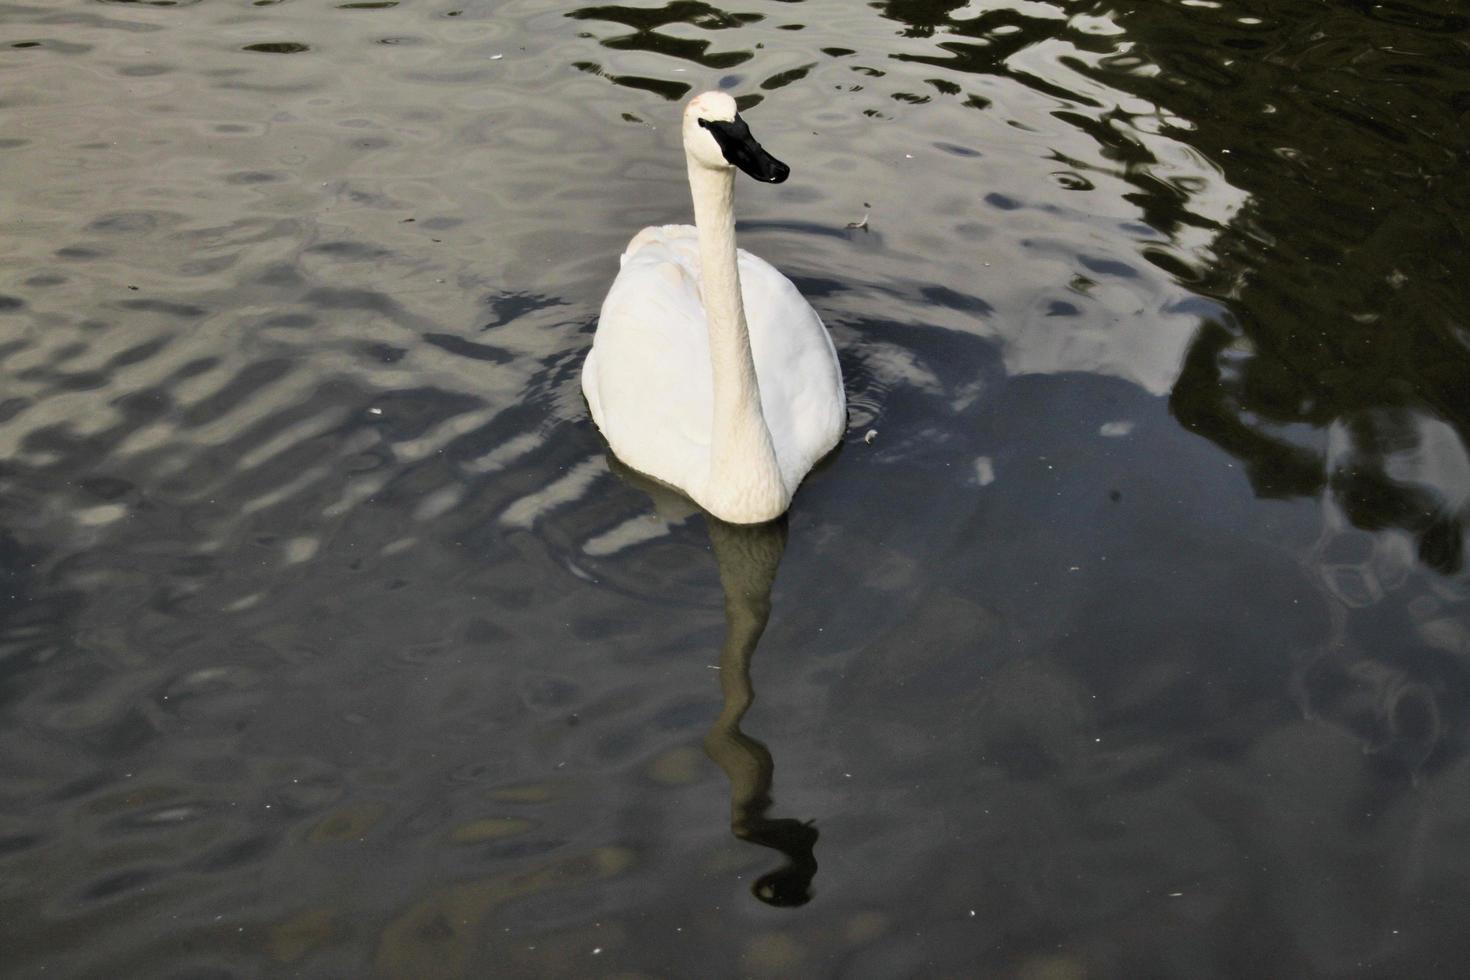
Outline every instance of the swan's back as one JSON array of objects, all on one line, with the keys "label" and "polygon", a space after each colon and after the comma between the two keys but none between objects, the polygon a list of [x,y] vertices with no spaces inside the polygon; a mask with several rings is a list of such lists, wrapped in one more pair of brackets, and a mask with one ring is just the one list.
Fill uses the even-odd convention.
[{"label": "swan's back", "polygon": [[[700,288],[700,263],[696,229],[688,224],[647,227],[633,237],[621,258],[622,267],[603,305],[593,347],[584,367],[583,384],[592,414],[614,452],[631,467],[688,491],[699,486],[709,473],[713,399],[708,329]],[[835,349],[821,320],[789,279],[761,258],[739,249],[738,270],[763,411],[786,490],[792,493],[811,466],[836,445],[845,426],[845,403]]]}]

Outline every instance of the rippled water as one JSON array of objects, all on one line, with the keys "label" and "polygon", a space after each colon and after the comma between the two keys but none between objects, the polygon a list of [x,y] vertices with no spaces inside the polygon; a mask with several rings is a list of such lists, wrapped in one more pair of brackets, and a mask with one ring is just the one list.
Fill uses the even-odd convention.
[{"label": "rippled water", "polygon": [[[0,858],[0,943],[9,976],[126,976],[1457,976],[1470,950],[1470,634],[1464,548],[1470,508],[1470,155],[1470,17],[1429,0],[1192,0],[666,3],[37,0],[0,7]],[[759,138],[794,169],[782,187],[739,186],[742,242],[793,276],[830,326],[848,379],[850,437],[775,527],[722,528],[615,467],[587,417],[577,376],[619,249],[641,225],[686,219],[677,100],[706,86],[737,93]]]}]

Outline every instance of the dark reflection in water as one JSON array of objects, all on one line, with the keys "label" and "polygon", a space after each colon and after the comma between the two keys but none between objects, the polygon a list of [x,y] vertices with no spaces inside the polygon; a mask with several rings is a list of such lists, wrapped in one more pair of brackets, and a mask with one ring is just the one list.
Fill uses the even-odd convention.
[{"label": "dark reflection in water", "polygon": [[675,1],[662,8],[654,9],[611,6],[587,7],[568,12],[567,16],[575,19],[611,22],[632,28],[636,33],[605,38],[600,43],[610,49],[648,51],[678,58],[712,69],[729,69],[752,58],[750,50],[708,54],[709,40],[687,40],[659,33],[658,29],[671,24],[688,24],[708,31],[736,27],[765,19],[759,14],[728,14],[704,3]]},{"label": "dark reflection in water", "polygon": [[[703,740],[705,753],[722,769],[730,783],[730,827],[735,837],[775,850],[787,858],[783,866],[759,876],[750,887],[754,897],[777,908],[801,906],[811,900],[812,882],[818,869],[814,849],[820,833],[811,821],[767,816],[774,803],[775,762],[769,747],[739,727],[756,700],[751,674],[753,658],[772,615],[771,595],[788,539],[788,518],[757,525],[732,525],[700,512],[705,523],[724,598],[725,631],[718,664],[709,665],[718,671],[723,704]],[[623,482],[649,496],[661,513],[682,517],[698,510],[674,490],[633,471],[609,454],[608,466]],[[817,464],[817,472],[831,465],[836,453]]]},{"label": "dark reflection in water", "polygon": [[292,42],[262,42],[244,46],[243,50],[266,53],[281,54],[289,54],[306,52],[311,49],[308,45]]},{"label": "dark reflection in water", "polygon": [[[7,202],[0,253],[0,948],[16,976],[1290,976],[1459,976],[1470,890],[1469,339],[1465,12],[1425,0],[923,3],[394,4],[67,0],[1,4]],[[787,270],[831,327],[849,387],[850,444],[800,490],[787,527],[723,528],[618,477],[584,411],[577,376],[618,253],[641,225],[688,219],[675,100],[711,86],[736,94],[793,178],[739,199],[741,243]]]},{"label": "dark reflection in water", "polygon": [[[1470,493],[1470,368],[1461,283],[1470,272],[1464,220],[1470,210],[1465,157],[1439,122],[1462,110],[1441,66],[1463,55],[1464,18],[1412,4],[1362,4],[1307,22],[1264,10],[1228,29],[1222,11],[1200,16],[1220,25],[1212,56],[1178,43],[1143,7],[1121,21],[1162,71],[1130,82],[1130,90],[1166,103],[1196,124],[1194,143],[1231,149],[1228,174],[1253,200],[1215,242],[1219,259],[1195,289],[1227,300],[1231,315],[1209,320],[1193,341],[1170,403],[1181,422],[1241,459],[1255,492],[1262,497],[1322,496],[1329,526],[1322,547],[1326,584],[1348,609],[1374,605],[1398,589],[1407,557],[1385,558],[1404,534],[1420,564],[1449,580],[1408,601],[1422,610],[1437,606],[1446,584],[1461,578]],[[1470,672],[1462,629],[1448,633],[1430,629],[1425,647],[1351,653],[1349,636],[1340,635],[1303,667],[1299,681],[1304,709],[1352,730],[1377,757],[1413,772],[1445,765],[1464,752]],[[1378,536],[1369,556],[1346,532],[1353,527]],[[1236,58],[1251,52],[1270,53],[1242,72]],[[1223,98],[1243,111],[1208,111]]]},{"label": "dark reflection in water", "polygon": [[750,674],[752,658],[771,613],[770,594],[785,546],[787,529],[785,519],[765,525],[737,526],[710,519],[708,527],[724,593],[727,630],[719,665],[724,707],[705,739],[705,750],[731,780],[731,828],[737,837],[783,852],[789,863],[758,878],[751,889],[758,899],[775,906],[799,906],[810,900],[810,887],[817,868],[813,850],[820,832],[807,821],[768,817],[775,766],[767,746],[741,731],[740,722],[755,700]]}]

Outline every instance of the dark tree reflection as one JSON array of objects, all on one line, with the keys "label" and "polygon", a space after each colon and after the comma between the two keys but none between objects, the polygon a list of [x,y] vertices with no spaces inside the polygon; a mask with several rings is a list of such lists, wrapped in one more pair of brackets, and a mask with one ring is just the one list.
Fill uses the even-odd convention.
[{"label": "dark tree reflection", "polygon": [[[1274,17],[1269,4],[1245,2],[1207,15],[1163,5],[1130,5],[1116,17],[1158,72],[1108,76],[1108,82],[1166,106],[1196,127],[1180,135],[1216,163],[1251,200],[1214,242],[1216,261],[1195,288],[1221,302],[1231,313],[1202,325],[1185,358],[1169,403],[1178,421],[1241,460],[1255,494],[1265,498],[1321,498],[1325,525],[1318,571],[1343,604],[1331,637],[1299,657],[1293,685],[1303,712],[1353,735],[1385,770],[1420,776],[1462,752],[1470,678],[1454,650],[1465,642],[1445,621],[1430,630],[1415,625],[1415,609],[1436,608],[1447,582],[1410,589],[1369,622],[1356,609],[1386,603],[1394,579],[1359,554],[1340,560],[1331,553],[1353,528],[1374,534],[1374,551],[1393,550],[1395,533],[1413,540],[1407,557],[1443,580],[1462,574],[1470,496],[1470,337],[1464,286],[1469,277],[1470,158],[1455,139],[1467,78],[1424,71],[1427,52],[1438,51],[1438,65],[1463,65],[1462,24],[1407,3],[1388,24],[1380,6],[1357,2],[1305,16]],[[1272,56],[1235,60],[1233,51],[1266,49]],[[1387,618],[1402,622],[1391,635],[1375,624]]]},{"label": "dark tree reflection", "polygon": [[[1462,570],[1466,488],[1456,484],[1454,459],[1470,444],[1470,343],[1462,284],[1470,277],[1468,156],[1453,144],[1454,119],[1464,111],[1462,87],[1422,73],[1422,64],[1393,52],[1439,50],[1448,65],[1461,45],[1453,23],[1409,5],[1388,25],[1375,5],[1353,3],[1310,19],[1272,17],[1269,5],[1247,2],[1203,21],[1192,11],[1140,3],[1117,18],[1160,71],[1107,78],[1172,110],[1198,127],[1182,137],[1223,166],[1230,183],[1250,193],[1251,201],[1214,243],[1218,261],[1201,286],[1231,309],[1234,318],[1201,328],[1173,391],[1171,405],[1179,421],[1243,460],[1254,490],[1263,497],[1331,495],[1355,526],[1371,530],[1397,528],[1414,535],[1422,562],[1444,575]],[[1270,45],[1276,54],[1243,66],[1230,53]],[[1425,445],[1425,432],[1444,425],[1457,444]],[[1189,44],[1180,32],[1187,17],[1203,41]],[[1336,447],[1309,431],[1341,433]],[[1236,111],[1218,112],[1219,99],[1228,99]]]},{"label": "dark tree reflection", "polygon": [[[1462,136],[1470,79],[1463,41],[1470,17],[1418,0],[1389,4],[1284,5],[1247,0],[1206,7],[1118,0],[981,13],[953,3],[894,0],[875,5],[884,17],[906,24],[906,36],[934,38],[935,56],[895,55],[967,73],[1008,77],[1058,100],[1053,116],[1097,140],[1097,158],[1138,190],[1128,198],[1166,242],[1143,246],[1143,255],[1216,304],[1187,349],[1169,399],[1178,422],[1240,460],[1253,492],[1261,498],[1320,500],[1324,541],[1309,561],[1342,606],[1331,636],[1316,649],[1299,653],[1294,683],[1303,711],[1351,733],[1386,766],[1417,774],[1458,753],[1470,676],[1463,665],[1470,638],[1450,614],[1465,595],[1465,541],[1470,514],[1470,160]],[[1106,106],[1038,84],[1011,59],[1018,36],[1007,24],[1025,19],[1021,38],[1071,47],[1057,63],[1143,104]],[[1151,151],[1147,132],[1181,143],[1221,174],[1218,182],[1177,180]],[[1227,222],[1210,222],[1210,196],[1222,183],[1247,197]],[[1207,253],[1185,247],[1186,234],[1211,236]],[[1429,576],[1404,588],[1415,566]],[[1065,161],[1080,173],[1089,161]],[[1357,610],[1377,606],[1371,621]]]},{"label": "dark tree reflection", "polygon": [[[897,55],[965,73],[1005,76],[1050,93],[1009,61],[1019,45],[1050,37],[1101,58],[1064,58],[1067,67],[1166,111],[1164,131],[1215,164],[1250,201],[1227,227],[1215,227],[1214,262],[1204,271],[1164,249],[1146,249],[1150,261],[1189,279],[1193,289],[1221,302],[1232,314],[1203,324],[1182,366],[1170,402],[1180,422],[1242,460],[1255,493],[1268,498],[1331,496],[1356,527],[1372,530],[1398,529],[1413,535],[1423,564],[1446,576],[1462,571],[1468,488],[1459,482],[1470,439],[1470,319],[1464,286],[1470,277],[1470,160],[1458,135],[1467,107],[1463,33],[1470,19],[1423,3],[1352,3],[1287,11],[1261,0],[1246,0],[1210,8],[1151,3],[1096,3],[981,12],[944,0],[890,0],[875,5],[882,16],[904,24],[907,37],[930,37],[950,57]],[[1172,238],[1185,226],[1200,226],[1202,190],[1169,179],[1137,133],[1137,114],[1058,91],[1056,117],[1096,137],[1101,157],[1120,167],[1148,224]],[[1101,35],[1079,29],[1079,18],[1110,21],[1119,30]],[[1454,445],[1423,440],[1441,425],[1454,434]],[[1329,451],[1324,433],[1340,432],[1347,442]]]}]

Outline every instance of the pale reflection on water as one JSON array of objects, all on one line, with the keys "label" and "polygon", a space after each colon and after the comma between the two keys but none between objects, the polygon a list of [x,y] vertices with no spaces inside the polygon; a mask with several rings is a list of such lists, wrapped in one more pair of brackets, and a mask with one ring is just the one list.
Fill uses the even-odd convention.
[{"label": "pale reflection on water", "polygon": [[[1465,535],[1470,493],[1464,162],[1455,142],[1466,86],[1462,15],[1421,5],[948,2],[687,4],[98,2],[0,3],[0,153],[6,177],[0,236],[0,946],[16,975],[577,976],[602,973],[769,976],[1450,975],[1465,956],[1467,665]],[[787,524],[728,529],[616,472],[587,417],[576,379],[618,252],[641,225],[687,218],[676,100],[706,86],[730,89],[794,175],[782,187],[740,186],[741,242],[791,274],[831,328],[849,385],[850,439],[801,489]]]}]

